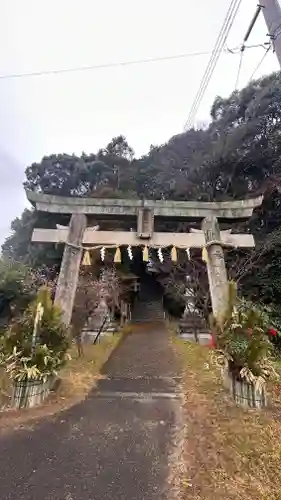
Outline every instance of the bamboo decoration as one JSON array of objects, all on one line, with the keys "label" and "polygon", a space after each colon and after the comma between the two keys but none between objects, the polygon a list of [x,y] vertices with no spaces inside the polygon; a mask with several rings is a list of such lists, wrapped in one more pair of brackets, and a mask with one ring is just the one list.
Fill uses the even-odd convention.
[{"label": "bamboo decoration", "polygon": [[90,254],[88,250],[86,250],[83,257],[82,265],[86,266],[90,266],[91,265],[91,261]]},{"label": "bamboo decoration", "polygon": [[116,250],[114,257],[114,263],[121,263],[121,252],[119,247],[117,247]]},{"label": "bamboo decoration", "polygon": [[208,253],[206,248],[205,245],[202,249],[202,258],[203,262],[207,263],[208,261]]},{"label": "bamboo decoration", "polygon": [[173,246],[171,250],[171,258],[172,262],[177,262],[178,258],[177,260],[177,250],[175,246]]},{"label": "bamboo decoration", "polygon": [[148,248],[146,245],[143,249],[143,262],[148,262],[149,260],[149,253]]},{"label": "bamboo decoration", "polygon": [[39,302],[37,306],[36,313],[34,321],[34,325],[32,339],[32,353],[34,353],[36,346],[36,340],[38,328],[38,326],[40,323],[42,319],[44,312],[44,308],[41,302]]}]

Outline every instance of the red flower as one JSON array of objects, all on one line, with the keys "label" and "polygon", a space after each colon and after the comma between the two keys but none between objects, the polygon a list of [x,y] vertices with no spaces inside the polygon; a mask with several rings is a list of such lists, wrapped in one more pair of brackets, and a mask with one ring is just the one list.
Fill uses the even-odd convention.
[{"label": "red flower", "polygon": [[210,348],[216,348],[216,344],[214,335],[215,334],[211,333],[211,337],[209,345]]},{"label": "red flower", "polygon": [[270,328],[268,333],[270,334],[268,335],[275,336],[277,335],[277,331],[272,327]]}]

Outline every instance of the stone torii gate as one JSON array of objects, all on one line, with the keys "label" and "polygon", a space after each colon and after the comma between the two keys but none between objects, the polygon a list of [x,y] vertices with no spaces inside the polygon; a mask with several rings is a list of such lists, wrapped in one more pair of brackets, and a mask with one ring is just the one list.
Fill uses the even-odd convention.
[{"label": "stone torii gate", "polygon": [[[83,250],[82,245],[123,246],[144,246],[157,248],[173,246],[181,249],[200,248],[206,248],[207,256],[207,267],[213,313],[217,316],[224,311],[227,301],[227,274],[223,250],[224,246],[251,248],[255,245],[253,236],[249,234],[231,234],[231,230],[220,231],[219,221],[231,222],[239,220],[246,220],[252,215],[253,209],[261,204],[262,197],[239,201],[216,202],[145,200],[109,199],[66,197],[55,196],[27,191],[27,198],[35,206],[36,210],[52,213],[71,215],[69,226],[55,229],[34,229],[32,242],[59,243],[65,244],[56,293],[55,301],[61,307],[65,323],[70,324]],[[104,231],[91,227],[87,227],[87,217],[94,217],[96,224],[105,218],[117,218],[121,220],[134,217],[137,231]],[[163,221],[170,219],[201,223],[201,230],[193,229],[189,233],[155,232],[154,225],[157,218]]]}]

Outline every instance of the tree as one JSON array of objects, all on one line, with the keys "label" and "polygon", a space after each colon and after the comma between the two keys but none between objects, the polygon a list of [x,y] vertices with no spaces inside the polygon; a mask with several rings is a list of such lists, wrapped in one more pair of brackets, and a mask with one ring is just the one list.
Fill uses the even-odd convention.
[{"label": "tree", "polygon": [[22,263],[33,268],[39,268],[43,266],[52,267],[56,266],[59,267],[63,250],[62,246],[55,247],[51,244],[36,244],[32,243],[32,235],[34,227],[49,228],[56,228],[56,222],[62,224],[68,224],[69,217],[61,216],[55,217],[48,213],[40,213],[33,210],[25,209],[20,218],[16,218],[11,224],[12,234],[7,238],[2,246],[2,252],[4,257],[10,260]]},{"label": "tree", "polygon": [[169,252],[165,252],[164,262],[161,264],[157,258],[153,259],[153,265],[157,271],[158,279],[163,287],[167,300],[165,301],[167,307],[173,315],[178,316],[182,314],[188,304],[191,295],[194,300],[194,305],[196,309],[200,310],[207,320],[210,312],[210,301],[209,286],[205,264],[202,260],[200,251],[193,249],[189,260],[185,251],[178,251],[178,260],[175,265],[170,259]]},{"label": "tree", "polygon": [[109,156],[121,159],[126,159],[127,161],[131,161],[134,157],[134,151],[129,145],[126,139],[123,135],[120,135],[120,136],[113,138],[110,143],[106,146],[106,148],[100,150],[98,154],[99,158],[101,156]]},{"label": "tree", "polygon": [[108,306],[112,308],[115,306],[120,307],[120,303],[119,296],[120,292],[119,287],[119,281],[114,270],[108,269],[104,270],[98,278],[92,267],[81,267],[79,277],[76,293],[71,322],[72,330],[72,334],[77,346],[78,357],[79,356],[83,355],[82,336],[82,330],[88,319],[94,312],[103,298]]},{"label": "tree", "polygon": [[4,325],[9,322],[13,318],[19,316],[28,305],[35,297],[39,289],[44,285],[48,285],[49,289],[54,291],[56,284],[57,274],[55,270],[47,267],[35,270],[23,264],[3,258],[0,258],[0,315],[1,323]]},{"label": "tree", "polygon": [[61,154],[57,155],[44,156],[40,163],[34,163],[26,169],[25,173],[26,177],[24,184],[24,188],[34,191],[42,192],[49,194],[68,196],[73,195],[80,196],[85,194],[89,188],[89,180],[93,177],[93,165],[96,159],[95,155],[88,155],[83,154],[80,158],[75,155]]},{"label": "tree", "polygon": [[[209,126],[190,130],[174,137],[164,145],[150,147],[149,152],[140,158],[135,158],[133,150],[123,136],[114,137],[110,143],[95,154],[77,156],[63,154],[44,157],[40,163],[31,165],[26,171],[25,187],[39,192],[43,191],[51,194],[101,197],[187,200],[192,199],[205,201],[239,199],[264,193],[264,201],[261,207],[255,211],[251,221],[251,228],[259,248],[279,230],[281,219],[281,127],[281,102],[280,75],[276,73],[253,82],[240,91],[235,91],[228,98],[216,97],[211,110],[211,122]],[[55,227],[56,223],[68,224],[68,220],[36,213],[31,210],[23,213],[22,217],[12,223],[13,233],[3,245],[3,252],[11,258],[40,267],[44,261],[50,265],[58,265],[62,252],[52,246],[29,244],[33,227]],[[275,278],[281,271],[279,243],[259,255],[259,264],[268,273],[254,273],[249,269],[240,282],[246,294],[256,296],[257,289],[264,300],[281,301],[281,296]],[[178,231],[179,227],[172,228],[166,220],[163,229]],[[239,268],[243,267],[243,254],[238,252]],[[257,257],[257,252],[252,252],[251,262]],[[233,229],[244,229],[240,222]]]}]

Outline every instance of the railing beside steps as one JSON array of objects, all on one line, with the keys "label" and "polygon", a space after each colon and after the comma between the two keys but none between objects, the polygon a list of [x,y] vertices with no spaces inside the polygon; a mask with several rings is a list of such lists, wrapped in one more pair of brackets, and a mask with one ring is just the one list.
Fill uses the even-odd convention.
[{"label": "railing beside steps", "polygon": [[128,322],[130,322],[132,318],[132,308],[130,303],[127,303],[122,301],[121,306],[121,326],[122,326]]},{"label": "railing beside steps", "polygon": [[178,324],[178,334],[182,339],[204,345],[209,344],[211,339],[211,334],[204,317],[199,314],[189,314],[181,319]]},{"label": "railing beside steps", "polygon": [[95,338],[93,344],[95,345],[97,342],[105,326],[108,319],[109,319],[109,315],[107,314],[106,314],[101,325]]},{"label": "railing beside steps", "polygon": [[126,304],[126,308],[121,315],[120,320],[115,319],[110,311],[107,311],[104,316],[100,316],[96,322],[87,322],[83,328],[81,332],[81,342],[88,343],[97,344],[100,340],[103,335],[114,335],[120,328],[126,324],[131,321],[131,308],[129,304]]}]

